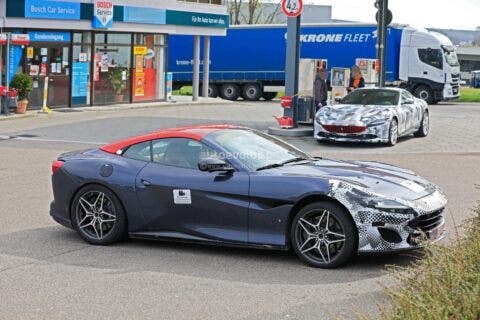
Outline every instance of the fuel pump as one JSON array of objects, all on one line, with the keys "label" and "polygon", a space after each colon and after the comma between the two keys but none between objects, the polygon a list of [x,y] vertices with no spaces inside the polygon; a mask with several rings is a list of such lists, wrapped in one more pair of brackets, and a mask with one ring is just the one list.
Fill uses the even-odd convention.
[{"label": "fuel pump", "polygon": [[337,98],[341,98],[348,94],[348,90],[350,78],[350,69],[346,68],[339,68],[335,67],[331,69],[331,76],[330,81],[332,89],[332,100],[335,100]]}]

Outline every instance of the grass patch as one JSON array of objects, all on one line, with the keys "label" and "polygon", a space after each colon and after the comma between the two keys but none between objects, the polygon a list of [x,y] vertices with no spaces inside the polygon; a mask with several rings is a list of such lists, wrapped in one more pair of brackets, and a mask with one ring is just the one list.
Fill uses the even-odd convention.
[{"label": "grass patch", "polygon": [[192,96],[192,86],[184,86],[177,90],[173,90],[172,93],[173,95],[180,96]]},{"label": "grass patch", "polygon": [[459,99],[456,100],[459,102],[480,102],[480,89],[476,88],[473,88],[464,87],[460,88],[460,95]]},{"label": "grass patch", "polygon": [[393,267],[391,271],[396,283],[395,289],[384,288],[388,296],[389,303],[380,307],[382,318],[392,320],[415,319],[441,319],[452,320],[469,319],[473,320],[480,319],[480,208],[476,210],[477,216],[466,224],[466,236],[447,246],[437,245],[427,245],[425,257],[415,262],[409,267]]}]

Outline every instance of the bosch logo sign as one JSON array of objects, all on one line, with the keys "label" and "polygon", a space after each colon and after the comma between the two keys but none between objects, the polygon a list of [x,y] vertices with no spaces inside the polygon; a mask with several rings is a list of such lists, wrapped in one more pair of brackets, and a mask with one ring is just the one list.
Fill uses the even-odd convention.
[{"label": "bosch logo sign", "polygon": [[111,28],[113,25],[113,18],[114,8],[113,1],[105,0],[96,0],[94,4],[94,8],[93,27],[96,28]]}]

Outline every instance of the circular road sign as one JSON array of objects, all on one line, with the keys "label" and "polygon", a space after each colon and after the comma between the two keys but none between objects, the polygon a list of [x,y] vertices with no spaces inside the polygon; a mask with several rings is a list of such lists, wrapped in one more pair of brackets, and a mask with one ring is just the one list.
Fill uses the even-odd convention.
[{"label": "circular road sign", "polygon": [[295,17],[299,16],[302,12],[303,8],[303,1],[301,0],[282,0],[282,10],[287,17]]}]

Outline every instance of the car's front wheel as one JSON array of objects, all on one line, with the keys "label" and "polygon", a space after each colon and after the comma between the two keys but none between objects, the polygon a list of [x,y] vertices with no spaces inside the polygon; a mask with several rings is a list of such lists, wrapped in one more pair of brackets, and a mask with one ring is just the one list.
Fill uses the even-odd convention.
[{"label": "car's front wheel", "polygon": [[392,146],[393,146],[397,143],[398,139],[398,121],[395,119],[393,119],[390,124],[389,128],[389,132],[387,145]]},{"label": "car's front wheel", "polygon": [[100,185],[88,185],[77,192],[72,205],[72,223],[74,228],[86,242],[97,245],[106,245],[114,243],[120,240],[124,237],[126,228],[126,219],[124,210],[117,196],[110,190]]},{"label": "car's front wheel", "polygon": [[415,134],[415,136],[420,137],[425,137],[428,135],[430,126],[429,113],[428,111],[425,111],[423,115],[421,124],[419,129]]},{"label": "car's front wheel", "polygon": [[347,212],[335,203],[322,201],[313,203],[306,206],[299,211],[294,218],[291,227],[291,240],[292,246],[298,256],[301,260],[314,267],[323,268],[334,268],[343,265],[355,255],[357,251],[358,235],[352,221]]}]

